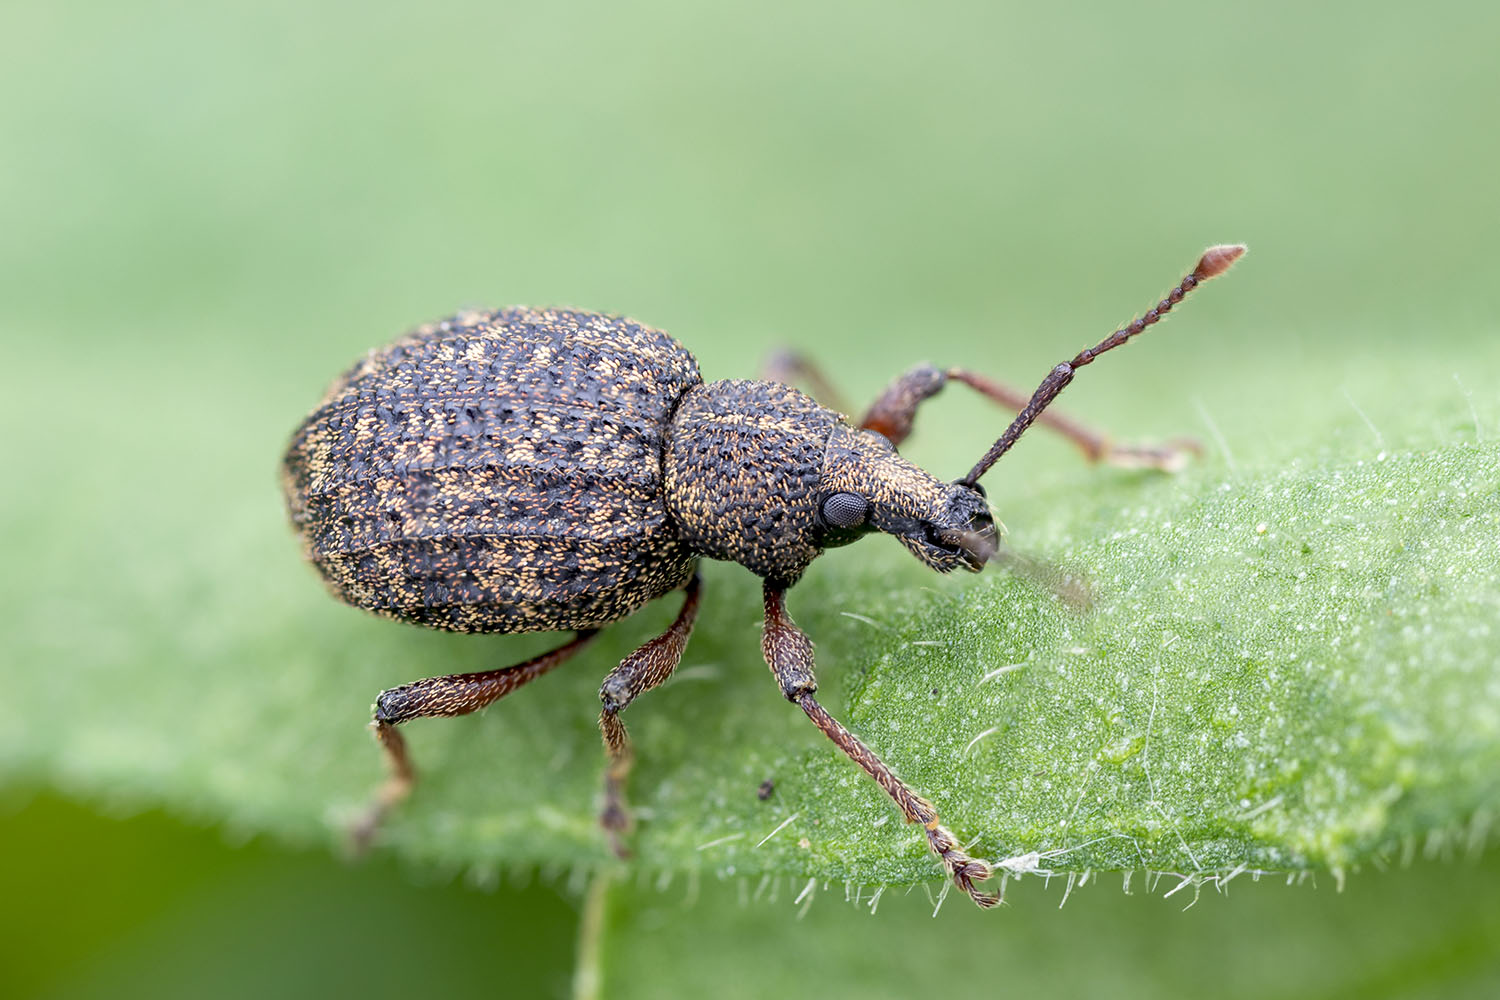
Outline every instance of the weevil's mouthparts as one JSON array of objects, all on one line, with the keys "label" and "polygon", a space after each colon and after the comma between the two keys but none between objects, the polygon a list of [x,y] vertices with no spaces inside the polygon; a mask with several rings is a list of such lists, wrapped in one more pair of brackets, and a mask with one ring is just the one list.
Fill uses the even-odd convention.
[{"label": "weevil's mouthparts", "polygon": [[1021,435],[1073,379],[1078,368],[1090,363],[1100,355],[1123,344],[1157,322],[1201,283],[1226,272],[1247,250],[1241,243],[1212,246],[1204,252],[1193,271],[1153,308],[1127,326],[1117,330],[1098,344],[1081,352],[1070,361],[1057,365],[1040,384],[1029,401],[1002,435],[967,475],[957,482],[972,487],[1010,449]]},{"label": "weevil's mouthparts", "polygon": [[934,547],[958,560],[969,573],[977,573],[994,558],[999,546],[999,539],[996,535],[995,525],[988,525],[979,531],[968,529],[954,529],[934,528],[927,531],[927,541]]},{"label": "weevil's mouthparts", "polygon": [[999,548],[997,535],[994,525],[981,530],[940,530],[933,532],[932,540],[934,544],[950,552],[960,560],[965,568],[972,572],[979,572],[988,563],[995,559]]}]

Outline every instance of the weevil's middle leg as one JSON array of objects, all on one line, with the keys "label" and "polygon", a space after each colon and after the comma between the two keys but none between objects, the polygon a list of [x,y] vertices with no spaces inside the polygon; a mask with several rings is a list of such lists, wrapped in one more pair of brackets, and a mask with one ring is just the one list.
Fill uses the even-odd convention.
[{"label": "weevil's middle leg", "polygon": [[479,710],[566,661],[595,637],[598,629],[580,630],[571,642],[534,658],[503,669],[428,678],[387,690],[378,695],[372,727],[388,764],[389,775],[363,814],[349,829],[355,852],[364,852],[387,814],[411,793],[416,777],[403,737],[396,727],[403,722],[422,717],[456,717]]},{"label": "weevil's middle leg", "polygon": [[818,728],[887,792],[909,822],[923,825],[930,848],[938,855],[956,886],[981,907],[995,906],[1000,897],[979,890],[976,883],[989,879],[994,871],[987,862],[967,856],[950,831],[941,825],[936,809],[904,783],[874,752],[834,718],[815,699],[816,684],[812,643],[785,612],[785,591],[767,582],[764,590],[765,628],[762,641],[763,653],[786,698],[798,705]]},{"label": "weevil's middle leg", "polygon": [[605,774],[604,801],[600,822],[609,835],[613,849],[620,858],[629,856],[623,840],[632,823],[624,792],[626,779],[633,763],[633,753],[626,728],[619,715],[635,698],[667,680],[679,664],[696,620],[699,605],[700,577],[696,572],[686,586],[684,603],[676,619],[664,633],[648,642],[629,655],[605,679],[599,691],[603,707],[598,723],[609,759]]}]

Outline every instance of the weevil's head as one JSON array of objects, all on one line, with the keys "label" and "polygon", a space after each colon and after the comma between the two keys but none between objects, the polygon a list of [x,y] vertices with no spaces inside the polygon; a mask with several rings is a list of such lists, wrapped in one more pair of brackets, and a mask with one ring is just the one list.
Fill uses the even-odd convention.
[{"label": "weevil's head", "polygon": [[944,573],[961,568],[977,573],[995,553],[998,545],[997,528],[981,486],[943,482],[900,456],[886,438],[874,432],[839,425],[830,436],[823,468],[819,517],[824,527],[823,547],[845,544],[873,530],[893,535],[927,566]]},{"label": "weevil's head", "polygon": [[850,427],[841,416],[794,389],[772,382],[732,380],[699,385],[683,396],[672,419],[664,455],[663,479],[666,508],[682,540],[700,555],[737,562],[769,580],[790,585],[823,549],[843,545],[878,530],[895,536],[924,563],[943,573],[962,568],[977,572],[996,551],[996,527],[980,487],[942,482],[899,456],[885,436]]}]

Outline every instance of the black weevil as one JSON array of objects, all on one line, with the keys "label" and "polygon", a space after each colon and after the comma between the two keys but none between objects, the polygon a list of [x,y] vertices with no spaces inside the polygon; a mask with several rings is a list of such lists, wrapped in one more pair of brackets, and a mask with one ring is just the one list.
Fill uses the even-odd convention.
[{"label": "black weevil", "polygon": [[[518,309],[468,313],[420,329],[367,357],[337,381],[295,433],[282,463],[285,498],[305,552],[340,599],[387,618],[459,632],[573,631],[574,638],[550,652],[508,668],[420,680],[380,693],[372,724],[392,772],[354,832],[362,844],[415,782],[399,726],[413,718],[463,715],[481,708],[567,660],[607,625],[674,590],[685,590],[684,606],[671,627],[624,659],[602,682],[600,726],[608,756],[601,821],[618,853],[630,821],[623,788],[633,753],[620,714],[638,695],[666,681],[679,663],[698,612],[700,558],[736,561],[764,579],[763,653],[785,696],[892,797],[908,822],[920,823],[954,883],[982,907],[997,901],[975,885],[993,874],[990,865],[965,854],[932,807],[817,702],[812,644],[786,612],[785,594],[820,552],[878,530],[896,536],[917,558],[939,572],[980,570],[996,553],[996,528],[979,480],[1035,420],[1065,432],[1093,459],[1170,468],[1180,461],[1181,449],[1120,447],[1044,410],[1082,367],[1155,323],[1198,284],[1223,272],[1245,251],[1241,245],[1206,250],[1193,272],[1145,315],[1051,371],[1029,398],[967,370],[920,367],[893,381],[857,425],[780,381],[702,381],[693,355],[663,332],[620,318],[584,312]],[[948,484],[898,455],[919,405],[951,380],[961,382],[1020,412],[971,472]]]}]

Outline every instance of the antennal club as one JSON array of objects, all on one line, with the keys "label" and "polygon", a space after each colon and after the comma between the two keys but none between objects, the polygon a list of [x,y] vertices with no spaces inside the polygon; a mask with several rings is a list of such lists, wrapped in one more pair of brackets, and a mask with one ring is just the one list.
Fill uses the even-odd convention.
[{"label": "antennal club", "polygon": [[1127,326],[1117,330],[1094,347],[1085,349],[1070,361],[1058,364],[1040,384],[1029,401],[1002,435],[967,475],[956,482],[971,488],[1010,449],[1021,435],[1074,378],[1077,369],[1094,361],[1099,355],[1120,346],[1158,321],[1200,284],[1225,272],[1247,250],[1243,244],[1213,246],[1205,251],[1193,271],[1151,310]]}]

